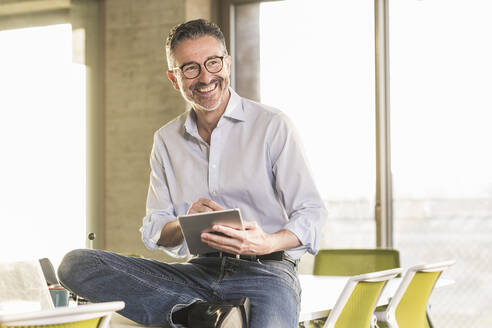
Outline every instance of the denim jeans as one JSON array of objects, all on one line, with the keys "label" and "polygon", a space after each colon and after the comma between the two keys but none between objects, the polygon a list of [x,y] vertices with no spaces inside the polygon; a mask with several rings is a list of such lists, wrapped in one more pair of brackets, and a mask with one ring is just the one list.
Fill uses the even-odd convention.
[{"label": "denim jeans", "polygon": [[58,275],[62,285],[76,294],[93,302],[123,300],[127,306],[119,313],[141,325],[182,327],[172,322],[172,313],[197,301],[216,302],[222,300],[249,297],[251,304],[250,328],[297,328],[300,308],[300,287],[294,264],[287,261],[249,261],[227,257],[196,257],[185,263],[165,263],[155,260],[129,257],[101,250],[80,249],[69,252],[64,258],[58,269]]}]

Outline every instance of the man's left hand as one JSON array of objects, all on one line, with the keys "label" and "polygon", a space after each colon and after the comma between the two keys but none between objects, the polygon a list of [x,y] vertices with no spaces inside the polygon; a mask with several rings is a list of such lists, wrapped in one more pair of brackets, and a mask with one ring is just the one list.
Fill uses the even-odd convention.
[{"label": "man's left hand", "polygon": [[235,254],[260,255],[271,253],[275,251],[272,241],[272,235],[265,233],[259,225],[254,221],[244,221],[243,224],[244,230],[236,230],[236,229],[221,225],[215,225],[212,227],[212,231],[224,234],[225,236],[212,233],[201,233],[201,240],[210,246],[224,252]]}]

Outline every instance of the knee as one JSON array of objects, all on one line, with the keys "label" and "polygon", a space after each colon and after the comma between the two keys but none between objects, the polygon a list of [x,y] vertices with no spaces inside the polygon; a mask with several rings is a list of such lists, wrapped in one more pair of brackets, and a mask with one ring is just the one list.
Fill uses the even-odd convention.
[{"label": "knee", "polygon": [[88,249],[77,249],[71,251],[65,255],[60,264],[57,271],[58,278],[62,285],[70,289],[74,286],[71,286],[78,281],[83,274],[92,263],[94,263],[94,258],[93,251]]}]

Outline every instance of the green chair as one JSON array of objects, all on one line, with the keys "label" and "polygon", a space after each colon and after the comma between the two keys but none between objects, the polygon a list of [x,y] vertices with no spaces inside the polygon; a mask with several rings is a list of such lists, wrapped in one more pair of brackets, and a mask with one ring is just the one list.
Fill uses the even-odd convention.
[{"label": "green chair", "polygon": [[314,260],[314,264],[313,275],[345,276],[349,276],[378,271],[386,270],[400,267],[400,262],[399,251],[394,249],[324,249],[319,251]]},{"label": "green chair", "polygon": [[[400,262],[399,251],[394,249],[388,249],[377,248],[373,249],[323,249],[319,251],[315,257],[314,262],[313,275],[340,276],[352,276],[366,273],[398,268],[400,267]],[[303,324],[304,328],[316,328],[323,327],[326,318],[312,320]]]},{"label": "green chair", "polygon": [[404,276],[400,285],[387,306],[377,308],[375,313],[378,321],[378,326],[381,328],[385,327],[392,328],[427,328],[432,327],[428,315],[428,301],[435,285],[444,270],[455,263],[455,260],[437,263],[415,266],[408,269]]},{"label": "green chair", "polygon": [[346,284],[335,305],[329,314],[324,324],[323,328],[362,328],[375,327],[376,321],[374,315],[374,310],[380,296],[388,281],[402,272],[400,268],[395,269],[369,273],[351,277]]},{"label": "green chair", "polygon": [[59,307],[54,309],[34,312],[6,314],[0,314],[0,328],[108,328],[110,319],[113,312],[123,309],[125,305],[124,302],[118,301],[114,302],[110,302],[96,303],[71,307]]}]

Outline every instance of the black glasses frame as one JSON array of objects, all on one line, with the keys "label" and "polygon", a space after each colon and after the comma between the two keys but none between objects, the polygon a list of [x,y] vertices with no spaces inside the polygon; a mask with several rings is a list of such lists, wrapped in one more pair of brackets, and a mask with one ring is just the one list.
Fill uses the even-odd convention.
[{"label": "black glasses frame", "polygon": [[[185,79],[193,79],[197,77],[201,74],[202,70],[202,66],[210,73],[212,74],[220,72],[223,68],[223,64],[224,66],[223,60],[225,56],[215,56],[210,58],[209,58],[202,63],[204,64],[200,64],[196,62],[187,63],[182,65],[179,67],[175,67],[170,69],[170,71],[179,70],[180,70],[182,74]],[[184,72],[182,68],[189,65],[196,65],[198,68],[198,72],[195,76],[191,77],[187,77]],[[215,71],[210,71],[208,67],[207,66],[207,62],[212,61],[210,60],[215,60],[220,58],[221,62],[221,66],[219,70]]]}]

